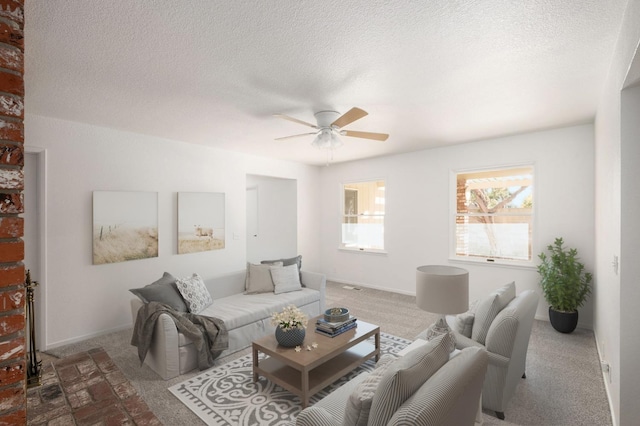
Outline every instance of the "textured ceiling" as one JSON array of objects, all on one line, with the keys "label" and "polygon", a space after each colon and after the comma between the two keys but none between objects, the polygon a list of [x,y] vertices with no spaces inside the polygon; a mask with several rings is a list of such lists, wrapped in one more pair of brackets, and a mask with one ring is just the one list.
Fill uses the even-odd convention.
[{"label": "textured ceiling", "polygon": [[311,146],[312,136],[275,142],[276,137],[308,132],[310,128],[271,116],[281,112],[314,123],[313,112],[331,108],[343,113],[355,105],[370,113],[346,129],[390,133],[386,142],[343,137],[345,145],[334,153],[335,162],[403,152],[589,121],[593,119],[627,2],[623,0],[466,0],[410,1],[280,0],[266,1],[160,0],[27,0],[25,5],[26,85],[26,111],[30,113],[310,164],[324,164],[325,155]]}]

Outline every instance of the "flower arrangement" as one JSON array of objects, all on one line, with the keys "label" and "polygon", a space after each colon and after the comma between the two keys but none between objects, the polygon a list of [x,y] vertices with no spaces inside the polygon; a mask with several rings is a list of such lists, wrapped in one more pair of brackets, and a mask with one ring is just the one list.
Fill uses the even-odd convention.
[{"label": "flower arrangement", "polygon": [[308,320],[308,316],[299,309],[295,305],[290,305],[285,307],[282,312],[276,312],[271,315],[271,324],[275,326],[280,327],[284,332],[295,328],[300,329],[306,329]]}]

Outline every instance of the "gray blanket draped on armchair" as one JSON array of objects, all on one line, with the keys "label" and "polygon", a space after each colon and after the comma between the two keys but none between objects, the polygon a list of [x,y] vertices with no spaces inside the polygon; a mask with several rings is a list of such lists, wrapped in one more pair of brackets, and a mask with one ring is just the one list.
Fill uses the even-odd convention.
[{"label": "gray blanket draped on armchair", "polygon": [[181,332],[193,342],[198,352],[198,364],[200,371],[213,366],[214,361],[228,346],[228,333],[224,322],[217,318],[202,316],[194,314],[175,311],[165,304],[154,302],[144,303],[138,311],[132,337],[131,344],[138,347],[138,355],[142,365],[149,349],[156,321],[161,314],[167,314],[173,319],[179,332]]}]

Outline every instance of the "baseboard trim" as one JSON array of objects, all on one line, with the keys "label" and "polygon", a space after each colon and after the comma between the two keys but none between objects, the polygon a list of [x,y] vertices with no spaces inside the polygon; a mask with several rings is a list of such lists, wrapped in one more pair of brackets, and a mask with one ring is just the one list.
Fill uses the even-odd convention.
[{"label": "baseboard trim", "polygon": [[381,287],[354,281],[344,280],[336,278],[331,277],[327,277],[326,280],[340,284],[346,285],[366,288],[394,293],[412,296],[416,296],[415,292],[396,290],[389,289],[388,287]]},{"label": "baseboard trim", "polygon": [[[577,325],[577,328],[589,330],[593,331],[594,329],[591,324],[583,323],[579,321]],[[543,321],[548,323],[549,321],[548,315],[535,315],[534,319],[537,320]]]},{"label": "baseboard trim", "polygon": [[41,348],[42,351],[46,351],[54,349],[71,344],[76,343],[93,338],[120,331],[127,329],[132,328],[132,324],[127,324],[110,329],[84,335],[63,340],[45,345],[44,349]]},{"label": "baseboard trim", "polygon": [[[615,413],[611,393],[610,384],[608,380],[607,374],[601,368],[601,372],[608,402],[613,426],[619,426]],[[594,329],[594,335],[596,343],[596,348],[598,355],[599,361],[603,362],[607,360],[603,358],[601,351],[601,346],[596,332]],[[611,367],[609,364],[609,370]],[[611,374],[611,372],[608,373]]]}]

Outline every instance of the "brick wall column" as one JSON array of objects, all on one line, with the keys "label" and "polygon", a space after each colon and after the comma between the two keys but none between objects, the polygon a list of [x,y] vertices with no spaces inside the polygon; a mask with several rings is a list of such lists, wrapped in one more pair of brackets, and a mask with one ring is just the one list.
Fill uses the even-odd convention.
[{"label": "brick wall column", "polygon": [[20,214],[24,213],[23,201],[24,177],[23,171],[24,159],[24,80],[24,42],[23,38],[24,18],[24,0],[0,0],[0,425],[26,424],[26,368],[25,291],[23,285],[25,280],[23,231],[24,223]]}]

